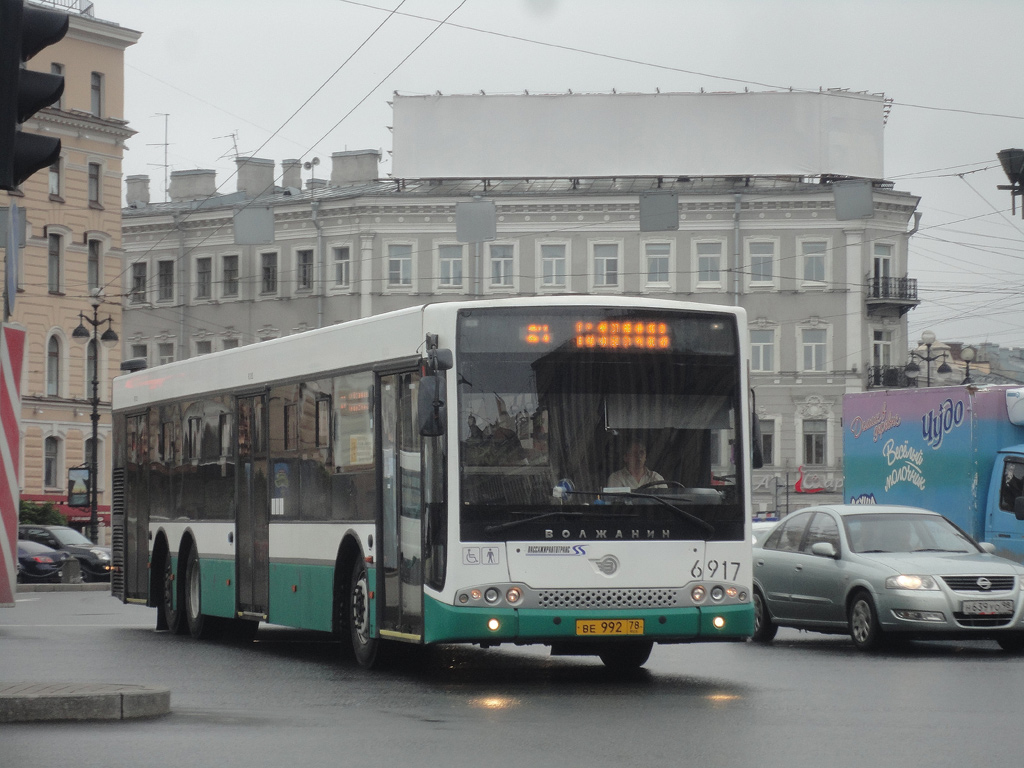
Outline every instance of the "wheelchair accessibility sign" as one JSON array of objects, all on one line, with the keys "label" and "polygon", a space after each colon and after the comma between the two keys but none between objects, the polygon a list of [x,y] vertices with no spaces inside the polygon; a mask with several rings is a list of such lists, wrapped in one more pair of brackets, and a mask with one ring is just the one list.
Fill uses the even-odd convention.
[{"label": "wheelchair accessibility sign", "polygon": [[463,556],[462,561],[464,565],[496,565],[500,563],[500,548],[496,546],[485,546],[483,547],[463,547]]}]

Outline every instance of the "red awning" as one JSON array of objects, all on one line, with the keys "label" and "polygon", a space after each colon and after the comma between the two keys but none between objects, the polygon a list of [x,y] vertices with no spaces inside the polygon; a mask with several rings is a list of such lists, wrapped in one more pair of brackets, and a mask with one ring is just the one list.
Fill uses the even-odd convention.
[{"label": "red awning", "polygon": [[[57,509],[70,523],[79,524],[90,524],[91,512],[90,507],[73,507],[66,504],[67,497],[63,495],[49,494],[22,494],[20,498],[25,501],[53,504]],[[100,505],[97,509],[98,525],[110,527],[111,520],[109,507]]]}]

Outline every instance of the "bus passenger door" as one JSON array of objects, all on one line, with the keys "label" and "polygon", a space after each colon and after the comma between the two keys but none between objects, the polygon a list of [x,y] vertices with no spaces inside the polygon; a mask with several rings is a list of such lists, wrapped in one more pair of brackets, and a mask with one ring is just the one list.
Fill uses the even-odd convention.
[{"label": "bus passenger door", "polygon": [[[149,595],[149,472],[150,466],[148,417],[147,413],[124,417],[123,454],[123,539],[118,541],[117,525],[114,521],[114,532],[115,565],[120,564],[123,568],[123,575],[114,574],[115,586],[118,579],[123,578],[124,598],[128,600],[145,600]],[[115,474],[115,487],[118,479]]]},{"label": "bus passenger door", "polygon": [[237,398],[238,486],[235,529],[237,610],[242,614],[267,619],[269,592],[269,484],[266,430],[266,394]]},{"label": "bus passenger door", "polygon": [[421,440],[417,426],[416,412],[417,390],[420,375],[419,370],[381,376],[378,382],[380,438],[381,493],[382,507],[379,521],[380,560],[378,564],[378,626],[381,636],[410,641],[421,641],[423,633],[423,566],[422,547]]}]

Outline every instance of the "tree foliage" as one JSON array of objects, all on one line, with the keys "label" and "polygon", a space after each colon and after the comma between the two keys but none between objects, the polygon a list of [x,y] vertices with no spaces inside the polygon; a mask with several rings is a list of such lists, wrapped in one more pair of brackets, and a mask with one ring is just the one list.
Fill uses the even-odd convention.
[{"label": "tree foliage", "polygon": [[57,509],[54,504],[47,502],[36,502],[21,500],[19,511],[19,524],[53,525],[67,525],[67,520]]}]

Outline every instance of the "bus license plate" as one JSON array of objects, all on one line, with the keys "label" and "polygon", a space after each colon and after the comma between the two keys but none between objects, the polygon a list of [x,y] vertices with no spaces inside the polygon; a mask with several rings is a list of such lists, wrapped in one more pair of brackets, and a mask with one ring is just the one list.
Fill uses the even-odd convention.
[{"label": "bus license plate", "polygon": [[1012,614],[1014,609],[1014,603],[1010,600],[977,600],[973,601],[964,601],[962,605],[962,612],[966,615],[981,615]]},{"label": "bus license plate", "polygon": [[576,636],[644,635],[644,619],[615,619],[613,620],[576,620]]}]

